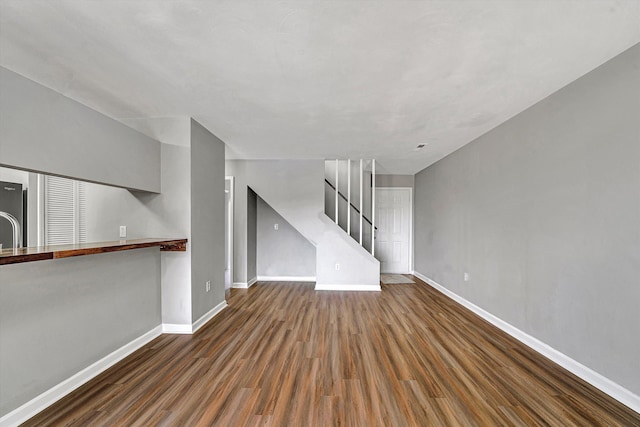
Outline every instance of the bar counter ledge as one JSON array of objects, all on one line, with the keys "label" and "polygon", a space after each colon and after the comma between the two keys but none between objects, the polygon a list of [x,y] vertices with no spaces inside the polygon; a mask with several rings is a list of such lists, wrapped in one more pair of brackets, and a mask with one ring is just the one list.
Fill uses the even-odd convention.
[{"label": "bar counter ledge", "polygon": [[100,242],[60,245],[21,248],[17,249],[7,248],[0,250],[0,265],[20,263],[63,258],[112,252],[145,248],[159,246],[161,251],[186,251],[186,247],[187,239],[146,238],[144,239],[134,239]]}]

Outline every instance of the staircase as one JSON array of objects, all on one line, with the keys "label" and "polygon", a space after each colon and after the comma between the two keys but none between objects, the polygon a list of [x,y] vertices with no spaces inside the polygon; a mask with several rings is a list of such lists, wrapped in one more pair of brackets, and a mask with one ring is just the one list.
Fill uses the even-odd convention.
[{"label": "staircase", "polygon": [[372,255],[375,256],[375,233],[377,229],[375,225],[375,160],[367,160],[363,159],[355,160],[348,159],[344,160],[325,160],[325,214]]},{"label": "staircase", "polygon": [[[325,180],[325,161],[270,161],[251,161],[252,166],[245,171],[246,184],[316,247],[316,290],[351,290],[380,291],[379,277],[380,271],[379,261],[371,254],[366,243],[370,233],[366,225],[359,228],[354,224],[360,222],[353,213],[354,223],[343,228],[344,222],[324,214],[325,208],[323,187],[329,187]],[[339,205],[338,216],[342,215]],[[360,240],[360,230],[362,230],[362,240]],[[363,193],[363,199],[368,199]],[[359,239],[354,239],[355,234]]]}]

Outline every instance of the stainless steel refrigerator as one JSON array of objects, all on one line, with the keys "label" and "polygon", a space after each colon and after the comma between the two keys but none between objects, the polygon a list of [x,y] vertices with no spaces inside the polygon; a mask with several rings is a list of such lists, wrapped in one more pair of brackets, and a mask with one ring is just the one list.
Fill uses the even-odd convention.
[{"label": "stainless steel refrigerator", "polygon": [[[8,213],[17,219],[21,229],[22,241],[26,243],[26,190],[23,191],[22,184],[0,181],[0,211]],[[10,221],[0,216],[0,244],[2,244],[2,248],[13,248],[13,229]]]}]

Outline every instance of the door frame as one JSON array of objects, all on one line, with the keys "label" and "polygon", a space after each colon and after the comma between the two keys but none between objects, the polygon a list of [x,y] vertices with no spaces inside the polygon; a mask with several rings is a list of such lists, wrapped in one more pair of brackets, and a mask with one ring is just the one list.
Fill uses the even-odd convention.
[{"label": "door frame", "polygon": [[[230,287],[232,289],[234,277],[233,273],[234,259],[234,224],[235,186],[235,176],[225,176],[225,180],[230,182],[229,188],[230,196],[229,211],[227,212],[228,218],[228,224],[225,224],[225,233],[229,233],[228,240],[228,244],[225,250],[228,251],[228,259],[229,265],[225,265],[225,271],[229,266],[230,283]],[[226,288],[226,282],[225,284],[225,290]]]},{"label": "door frame", "polygon": [[[413,274],[414,257],[413,238],[413,214],[414,208],[413,201],[413,197],[414,187],[376,187],[374,191],[383,190],[387,191],[390,190],[401,190],[405,191],[408,190],[409,196],[409,242],[408,271],[400,274]],[[376,193],[376,199],[378,199],[378,195]]]}]

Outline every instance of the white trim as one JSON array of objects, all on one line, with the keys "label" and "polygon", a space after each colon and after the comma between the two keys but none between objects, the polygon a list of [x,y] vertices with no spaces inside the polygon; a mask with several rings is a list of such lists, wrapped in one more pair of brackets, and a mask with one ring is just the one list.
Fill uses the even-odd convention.
[{"label": "white trim", "polygon": [[414,202],[414,187],[408,187],[412,189],[410,193],[411,197],[411,207],[410,218],[411,218],[410,222],[411,226],[410,235],[410,269],[412,272],[415,267],[415,261],[414,263],[415,258],[414,237],[414,213],[415,209]]},{"label": "white trim", "polygon": [[232,288],[239,289],[247,289],[253,285],[257,282],[257,277],[252,278],[249,282],[233,282],[232,287]]},{"label": "white trim", "polygon": [[371,217],[372,215],[371,224],[371,255],[375,257],[375,242],[376,206],[376,180],[375,176],[376,170],[376,160],[373,158],[372,163],[372,196]]},{"label": "white trim", "polygon": [[193,323],[192,328],[192,333],[194,333],[203,326],[210,320],[225,308],[228,306],[226,300],[224,300],[206,313]]},{"label": "white trim", "polygon": [[217,305],[198,319],[192,324],[162,324],[162,332],[168,334],[193,334],[205,324],[212,318],[225,308],[227,307],[227,303],[225,299]]},{"label": "white trim", "polygon": [[337,159],[334,161],[336,162],[335,183],[335,223],[339,225],[339,160]]},{"label": "white trim", "polygon": [[317,291],[377,291],[377,292],[381,291],[380,285],[367,285],[345,284],[316,284],[315,289]]},{"label": "white trim", "polygon": [[550,346],[479,307],[415,270],[412,274],[432,287],[475,313],[492,324],[521,342],[574,374],[585,381],[637,412],[640,412],[640,397],[632,392]]},{"label": "white trim", "polygon": [[316,282],[316,276],[257,276],[257,280],[261,282],[264,281],[274,281],[295,282]]},{"label": "white trim", "polygon": [[23,405],[0,418],[0,426],[4,427],[15,426],[20,424],[34,416],[71,392],[97,376],[101,373],[162,334],[162,327],[158,326],[99,360],[65,380],[39,395]]},{"label": "white trim", "polygon": [[363,159],[360,159],[359,168],[359,208],[360,212],[359,219],[359,243],[362,247],[363,243],[363,213],[364,209],[363,204],[363,177],[364,173],[363,168]]},{"label": "white trim", "polygon": [[37,174],[37,202],[36,206],[37,212],[37,246],[44,246],[45,236],[45,228],[44,223],[45,219],[44,212],[45,201],[44,194],[44,174]]},{"label": "white trim", "polygon": [[348,159],[347,162],[347,216],[347,234],[351,237],[351,159]]},{"label": "white trim", "polygon": [[414,273],[413,270],[414,250],[413,245],[414,244],[413,239],[413,214],[414,208],[413,203],[413,187],[376,187],[376,191],[381,190],[409,190],[409,203],[410,207],[409,212],[409,256],[408,263],[409,267],[407,272],[399,271],[397,272],[393,271],[385,271],[384,274],[410,274]]},{"label": "white trim", "polygon": [[[235,199],[235,176],[225,176],[225,182],[230,179],[230,212],[228,212],[229,218],[229,231],[230,235],[228,243],[228,247],[224,249],[229,250],[229,265],[225,267],[225,271],[228,266],[229,272],[229,279],[231,283],[231,287],[233,287],[233,277],[234,271],[233,267],[234,261],[234,233]],[[226,289],[226,282],[225,284],[225,291]],[[226,223],[225,226],[226,229]]]},{"label": "white trim", "polygon": [[381,274],[413,274],[413,272],[411,270],[407,271],[395,271],[389,270],[391,271],[386,271],[382,272],[381,270]]},{"label": "white trim", "polygon": [[188,324],[172,324],[164,323],[160,326],[162,326],[162,333],[171,334],[192,334],[192,325]]},{"label": "white trim", "polygon": [[17,426],[37,414],[109,368],[164,333],[173,334],[190,334],[194,333],[220,312],[227,307],[227,302],[223,301],[202,316],[191,325],[187,324],[161,324],[148,332],[128,343],[67,379],[58,384],[11,412],[0,418],[0,427]]}]

